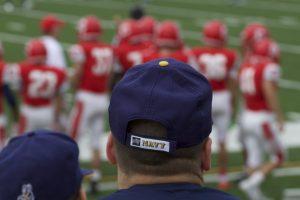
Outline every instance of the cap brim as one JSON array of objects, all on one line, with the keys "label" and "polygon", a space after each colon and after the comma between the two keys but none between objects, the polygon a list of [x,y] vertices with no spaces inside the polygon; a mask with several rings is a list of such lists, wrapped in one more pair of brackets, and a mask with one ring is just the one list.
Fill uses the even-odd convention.
[{"label": "cap brim", "polygon": [[93,170],[83,169],[81,169],[81,172],[83,176],[87,176],[92,174],[95,172]]}]

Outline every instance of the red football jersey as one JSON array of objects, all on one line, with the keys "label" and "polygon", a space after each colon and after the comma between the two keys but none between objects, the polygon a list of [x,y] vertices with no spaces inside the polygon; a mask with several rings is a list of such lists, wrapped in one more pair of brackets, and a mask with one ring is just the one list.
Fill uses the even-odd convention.
[{"label": "red football jersey", "polygon": [[195,59],[194,55],[189,52],[190,51],[185,48],[183,48],[176,51],[169,53],[165,53],[158,51],[160,50],[149,52],[146,53],[148,54],[144,54],[143,58],[143,62],[147,62],[153,60],[153,59],[164,58],[172,58],[182,62],[186,63],[190,65],[197,70],[196,68],[198,67]]},{"label": "red football jersey", "polygon": [[239,74],[239,85],[242,92],[245,103],[247,109],[255,111],[264,110],[269,110],[269,108],[263,93],[263,81],[267,80],[276,83],[279,81],[280,75],[280,69],[279,65],[266,58],[256,57],[253,56],[244,61],[241,67]]},{"label": "red football jersey", "polygon": [[55,95],[62,91],[64,84],[66,80],[66,72],[62,69],[60,69],[43,65],[39,65],[19,64],[20,65],[15,65],[11,67],[16,69],[11,69],[14,73],[14,77],[11,81],[17,80],[19,85],[21,88],[21,92],[23,103],[34,107],[45,106],[50,105],[53,101]]},{"label": "red football jersey", "polygon": [[[5,64],[4,61],[0,60],[0,78],[1,76],[0,83],[0,87],[3,88],[3,80],[2,82],[3,77],[3,73]],[[3,98],[3,91],[1,88],[0,93],[0,101],[1,99],[0,106],[0,114],[4,113],[3,112],[3,100],[2,102]]]},{"label": "red football jersey", "polygon": [[131,44],[124,44],[117,47],[116,48],[116,52],[119,64],[118,69],[115,69],[115,71],[124,73],[133,66],[144,63],[143,62],[143,55],[150,51],[154,51],[154,46],[151,42],[147,42],[145,43],[141,43],[133,45]]},{"label": "red football jersey", "polygon": [[95,93],[103,93],[107,91],[107,84],[110,72],[113,65],[114,59],[114,51],[111,45],[109,45],[99,42],[80,42],[80,43],[71,47],[70,52],[70,56],[73,61],[78,64],[83,68],[83,72],[80,80],[79,89],[82,90],[89,91]]},{"label": "red football jersey", "polygon": [[220,91],[225,90],[227,89],[227,85],[226,83],[230,75],[234,70],[234,66],[236,65],[238,60],[238,56],[236,52],[230,49],[224,48],[215,48],[201,47],[197,47],[192,49],[192,52],[195,56],[197,60],[198,66],[199,64],[199,71],[204,74],[209,81],[210,81],[213,91]]}]

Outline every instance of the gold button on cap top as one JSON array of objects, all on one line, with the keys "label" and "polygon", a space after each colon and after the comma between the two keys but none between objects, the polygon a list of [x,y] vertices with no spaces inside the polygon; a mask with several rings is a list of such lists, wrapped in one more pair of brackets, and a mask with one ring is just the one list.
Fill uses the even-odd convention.
[{"label": "gold button on cap top", "polygon": [[168,66],[170,64],[166,61],[160,61],[159,64],[159,66],[164,67]]}]

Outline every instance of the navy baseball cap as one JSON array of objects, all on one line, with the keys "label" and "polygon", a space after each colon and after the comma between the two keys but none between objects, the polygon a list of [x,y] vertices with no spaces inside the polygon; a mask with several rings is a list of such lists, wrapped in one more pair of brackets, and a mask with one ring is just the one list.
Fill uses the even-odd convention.
[{"label": "navy baseball cap", "polygon": [[91,173],[91,171],[80,169],[78,160],[79,152],[78,145],[70,138],[62,133],[39,130],[41,131],[30,132],[21,136],[13,138],[5,148],[0,152],[0,200],[8,199],[24,199],[32,200],[36,199],[49,200],[65,200],[70,198],[77,193],[80,188],[83,176]]},{"label": "navy baseball cap", "polygon": [[[190,147],[201,143],[208,137],[211,132],[212,126],[211,107],[212,101],[212,90],[210,84],[206,78],[195,70],[189,65],[170,58],[158,59],[131,68],[114,88],[111,97],[109,109],[109,121],[111,130],[114,137],[122,144],[132,147],[155,151],[170,152],[180,148]],[[167,129],[167,136],[163,138],[154,138],[143,136],[143,134],[127,132],[128,122],[139,119],[148,120],[159,122]]]}]

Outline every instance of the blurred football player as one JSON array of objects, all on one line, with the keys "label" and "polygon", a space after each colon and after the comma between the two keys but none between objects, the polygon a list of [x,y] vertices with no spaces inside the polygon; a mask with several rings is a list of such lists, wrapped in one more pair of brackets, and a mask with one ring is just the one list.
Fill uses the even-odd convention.
[{"label": "blurred football player", "polygon": [[156,22],[153,18],[149,16],[145,16],[136,21],[131,19],[123,21],[118,27],[116,38],[117,43],[116,46],[116,54],[118,58],[118,64],[114,67],[110,82],[110,88],[112,88],[123,76],[127,70],[133,66],[137,65],[142,63],[142,57],[143,53],[149,49],[153,48],[153,39],[154,31],[156,26]]},{"label": "blurred football player", "polygon": [[66,74],[64,70],[50,67],[45,64],[47,53],[44,43],[41,40],[35,39],[28,42],[25,49],[26,55],[26,61],[18,64],[13,64],[5,69],[5,82],[9,83],[21,93],[22,101],[20,110],[19,129],[19,133],[21,134],[28,131],[39,129],[60,129],[59,117],[61,108],[61,96],[66,88]]},{"label": "blurred football player", "polygon": [[241,44],[242,52],[244,57],[251,56],[251,53],[253,48],[253,44],[265,38],[269,38],[270,34],[268,30],[263,24],[259,23],[250,23],[243,29],[240,35]]},{"label": "blurred football player", "polygon": [[78,140],[83,135],[88,133],[91,137],[91,146],[93,154],[92,161],[92,166],[95,171],[91,179],[90,189],[92,193],[97,192],[98,184],[101,178],[100,163],[100,136],[104,131],[104,117],[107,110],[108,104],[107,84],[110,72],[114,62],[114,52],[111,46],[100,41],[102,30],[100,22],[95,16],[88,16],[83,18],[78,22],[77,27],[79,42],[70,48],[70,57],[74,64],[75,72],[72,78],[72,85],[76,92],[76,96],[75,105],[72,111],[69,133],[74,139]]},{"label": "blurred football player", "polygon": [[66,64],[64,52],[61,44],[58,40],[59,35],[64,23],[63,21],[55,16],[50,14],[43,17],[40,23],[40,31],[41,31],[43,35],[41,38],[44,43],[47,50],[47,52],[46,65],[61,68],[66,68]]},{"label": "blurred football player", "polygon": [[197,70],[198,70],[198,66],[194,55],[190,53],[189,49],[185,46],[181,36],[180,29],[178,25],[175,22],[166,20],[168,21],[164,21],[159,24],[155,31],[154,38],[155,49],[148,49],[148,51],[144,53],[142,61],[145,62],[155,59],[160,58],[173,58],[177,60],[188,64]]},{"label": "blurred football player", "polygon": [[236,52],[226,47],[227,39],[227,27],[221,22],[217,20],[206,22],[203,29],[203,41],[205,45],[204,47],[196,47],[192,49],[193,54],[195,55],[200,68],[199,71],[205,75],[211,83],[213,90],[213,101],[212,112],[214,124],[217,135],[219,147],[218,163],[219,167],[219,189],[228,189],[229,185],[227,174],[227,160],[226,139],[232,116],[232,110],[235,106],[235,101],[236,91],[238,87],[237,84],[237,76],[238,56]]},{"label": "blurred football player", "polygon": [[[241,182],[240,181],[239,187],[244,191],[245,191],[251,200],[263,199],[264,197],[260,189],[261,184],[269,173],[275,168],[281,165],[284,160],[284,151],[279,136],[280,131],[282,131],[284,122],[283,116],[278,98],[278,83],[280,76],[280,67],[278,63],[279,59],[279,47],[275,42],[269,39],[264,39],[254,44],[253,49],[253,55],[243,62],[239,75],[239,83],[245,104],[245,109],[241,117],[241,130],[242,136],[247,152],[247,170],[249,177]],[[270,157],[270,161],[264,162],[264,157],[267,153]]]},{"label": "blurred football player", "polygon": [[7,119],[5,115],[4,110],[3,99],[5,98],[6,101],[11,109],[12,113],[12,117],[14,118],[14,122],[16,119],[18,114],[17,109],[16,101],[14,96],[7,84],[5,84],[2,78],[4,77],[4,73],[6,65],[3,59],[3,53],[4,53],[2,44],[0,41],[0,77],[3,77],[1,78],[0,87],[0,152],[3,147],[4,147],[6,140],[6,131]]}]

